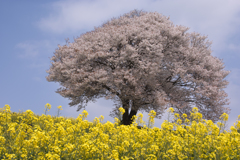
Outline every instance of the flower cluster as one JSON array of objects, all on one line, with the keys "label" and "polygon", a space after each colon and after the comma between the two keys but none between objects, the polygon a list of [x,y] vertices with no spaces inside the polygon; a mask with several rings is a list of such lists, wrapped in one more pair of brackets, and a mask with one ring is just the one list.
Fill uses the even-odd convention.
[{"label": "flower cluster", "polygon": [[[77,118],[67,118],[60,116],[52,116],[44,114],[40,116],[35,114],[30,110],[20,113],[11,112],[9,104],[4,106],[0,111],[0,159],[34,159],[38,160],[45,159],[53,160],[68,159],[99,159],[104,160],[113,159],[118,160],[141,159],[155,160],[162,159],[171,160],[180,159],[178,160],[193,159],[240,159],[240,135],[238,131],[240,128],[240,123],[239,119],[230,132],[225,131],[221,133],[219,128],[223,128],[225,123],[219,123],[219,127],[209,120],[203,120],[201,115],[196,108],[193,108],[190,119],[184,114],[185,122],[191,122],[188,126],[184,126],[179,119],[179,115],[175,113],[176,123],[172,123],[166,120],[161,124],[161,128],[153,127],[156,112],[152,111],[149,112],[149,123],[147,128],[146,125],[141,129],[136,128],[136,124],[146,124],[142,119],[143,115],[140,113],[134,120],[133,125],[128,126],[120,125],[118,121],[114,123],[109,122],[101,123],[104,118],[102,115],[98,118],[96,117],[92,123],[86,120],[88,113],[85,109]],[[228,121],[228,115],[224,113],[220,118],[224,122]],[[51,108],[51,104],[46,104],[46,112]],[[174,113],[174,108],[169,108],[169,114]],[[126,111],[122,108],[119,108],[122,115]],[[57,110],[61,110],[61,105]]]}]

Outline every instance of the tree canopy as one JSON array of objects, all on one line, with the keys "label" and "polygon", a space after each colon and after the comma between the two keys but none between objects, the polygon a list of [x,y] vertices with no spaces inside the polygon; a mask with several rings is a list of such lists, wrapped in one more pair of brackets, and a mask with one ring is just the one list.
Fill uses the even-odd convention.
[{"label": "tree canopy", "polygon": [[116,101],[116,106],[111,115],[116,115],[119,107],[123,107],[126,111],[123,115],[123,124],[128,125],[132,123],[131,118],[139,111],[144,111],[148,112],[153,109],[156,113],[156,118],[160,118],[167,108],[172,107],[181,115],[185,112],[189,117],[192,107],[196,106],[205,119],[209,119],[214,122],[217,121],[222,113],[227,113],[231,110],[223,105],[229,104],[226,94],[223,89],[227,86],[229,82],[223,79],[231,72],[223,70],[224,66],[222,60],[212,56],[211,43],[207,40],[207,36],[203,36],[198,33],[189,33],[187,27],[175,25],[166,17],[156,12],[147,12],[134,10],[117,18],[112,19],[91,31],[81,35],[72,42],[62,46],[59,45],[51,59],[52,60],[50,69],[46,72],[50,74],[45,78],[49,81],[59,82],[62,87],[55,91],[62,96],[71,99],[70,106],[78,105],[77,111],[85,107],[89,101],[94,101],[98,98],[104,97]]}]

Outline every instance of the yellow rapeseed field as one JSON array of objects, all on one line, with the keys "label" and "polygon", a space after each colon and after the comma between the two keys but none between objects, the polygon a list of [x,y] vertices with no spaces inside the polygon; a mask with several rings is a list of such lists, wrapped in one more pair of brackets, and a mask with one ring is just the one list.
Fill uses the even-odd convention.
[{"label": "yellow rapeseed field", "polygon": [[[52,160],[69,160],[73,159],[82,160],[126,160],[130,159],[143,160],[199,160],[204,159],[221,160],[240,159],[240,135],[238,132],[240,128],[240,115],[235,125],[231,127],[231,132],[225,131],[221,132],[229,116],[225,113],[220,117],[221,121],[216,125],[210,120],[203,120],[201,115],[195,106],[191,113],[191,121],[188,119],[186,113],[182,115],[185,120],[183,123],[179,118],[179,114],[175,113],[173,107],[168,110],[169,115],[173,113],[175,117],[174,124],[166,120],[161,124],[161,128],[152,127],[154,123],[154,118],[157,113],[152,110],[149,114],[149,121],[147,127],[142,119],[143,115],[141,113],[134,117],[134,123],[129,126],[120,125],[120,119],[116,118],[114,123],[109,122],[102,123],[104,117],[95,118],[93,122],[86,121],[85,119],[89,113],[85,110],[76,118],[66,118],[59,115],[59,111],[63,108],[59,105],[58,109],[58,116],[45,115],[51,109],[51,105],[47,103],[45,106],[45,113],[40,116],[35,114],[30,110],[20,113],[11,112],[9,104],[0,109],[0,159],[8,159],[39,160],[43,159]],[[136,127],[141,124],[144,124],[142,130]],[[122,115],[125,109],[119,108]]]}]

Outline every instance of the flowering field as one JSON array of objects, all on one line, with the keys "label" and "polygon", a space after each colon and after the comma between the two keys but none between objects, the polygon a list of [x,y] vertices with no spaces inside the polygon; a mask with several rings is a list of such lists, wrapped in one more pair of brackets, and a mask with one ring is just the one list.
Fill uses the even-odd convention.
[{"label": "flowering field", "polygon": [[[154,123],[154,118],[156,114],[153,110],[149,113],[149,119],[148,126],[145,125],[140,112],[134,119],[133,125],[128,126],[120,125],[121,116],[115,119],[114,123],[109,122],[102,123],[104,117],[95,118],[93,122],[85,120],[88,114],[85,109],[77,118],[71,118],[59,117],[59,113],[61,106],[58,107],[58,116],[45,115],[51,109],[51,105],[47,103],[45,107],[45,113],[40,116],[35,114],[30,110],[20,113],[11,112],[8,104],[0,110],[0,159],[24,159],[28,160],[49,159],[57,159],[61,160],[80,159],[84,160],[97,159],[102,160],[119,159],[124,160],[131,159],[146,160],[150,159],[159,160],[188,160],[213,159],[220,160],[231,159],[240,160],[240,135],[238,132],[240,128],[240,116],[236,123],[231,128],[231,132],[225,131],[221,132],[225,124],[228,119],[228,115],[224,113],[219,119],[223,120],[216,125],[210,120],[203,120],[201,115],[196,107],[192,109],[191,117],[191,121],[183,114],[185,121],[183,126],[178,114],[174,114],[175,118],[174,124],[166,120],[161,124],[161,128],[152,127]],[[174,113],[174,108],[168,109],[169,115]],[[141,124],[144,124],[142,130],[136,127]],[[119,108],[122,115],[125,109]]]}]

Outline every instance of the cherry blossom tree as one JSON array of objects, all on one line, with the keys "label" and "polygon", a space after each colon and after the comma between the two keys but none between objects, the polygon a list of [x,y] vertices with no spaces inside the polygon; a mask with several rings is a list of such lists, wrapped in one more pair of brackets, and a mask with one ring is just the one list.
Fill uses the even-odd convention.
[{"label": "cherry blossom tree", "polygon": [[189,28],[175,25],[166,17],[156,12],[147,12],[134,10],[117,18],[112,19],[90,32],[88,32],[75,39],[73,43],[67,42],[68,44],[61,46],[59,44],[52,58],[50,69],[46,72],[50,74],[46,78],[48,81],[59,82],[62,87],[55,91],[64,97],[71,99],[70,106],[78,105],[78,111],[85,107],[88,102],[103,97],[116,101],[116,106],[111,115],[118,115],[118,107],[122,107],[126,110],[123,115],[122,124],[127,125],[132,124],[132,117],[139,111],[144,111],[148,112],[153,109],[156,113],[156,118],[160,118],[167,108],[172,107],[181,115],[185,113],[189,116],[193,107],[198,107],[199,112],[203,114],[203,119],[209,119],[214,122],[218,120],[222,113],[229,113],[230,109],[223,106],[229,104],[226,93],[223,90],[229,82],[224,79],[231,71],[225,71],[222,60],[212,56],[211,45],[206,36],[203,36],[198,33],[188,33]]}]

